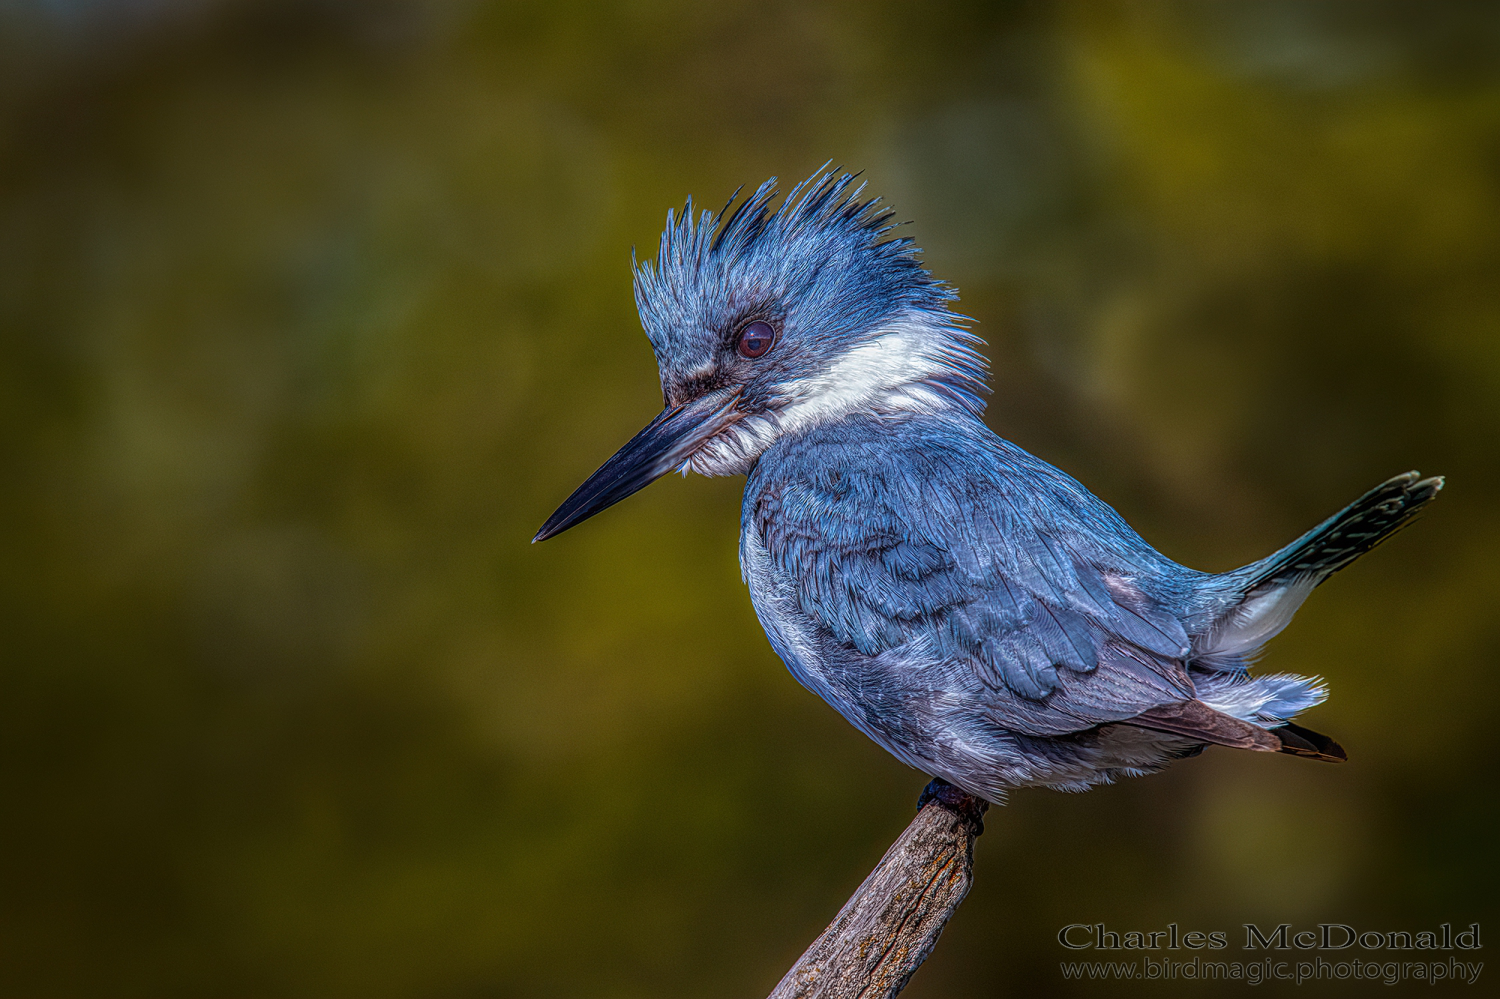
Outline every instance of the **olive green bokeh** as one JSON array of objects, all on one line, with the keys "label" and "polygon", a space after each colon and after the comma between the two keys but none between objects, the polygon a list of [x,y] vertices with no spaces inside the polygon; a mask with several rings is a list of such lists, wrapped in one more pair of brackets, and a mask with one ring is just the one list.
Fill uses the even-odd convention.
[{"label": "olive green bokeh", "polygon": [[1170,556],[1222,570],[1267,553],[1385,477],[1410,468],[1449,475],[1449,489],[1422,522],[1321,589],[1267,655],[1264,668],[1326,675],[1334,694],[1307,722],[1342,739],[1352,760],[1341,768],[1213,750],[1162,775],[1076,796],[1031,790],[989,815],[972,894],[908,995],[1105,995],[1110,985],[1061,981],[1056,931],[1066,923],[1234,930],[1247,920],[1415,929],[1492,918],[1496,909],[1495,669],[1500,630],[1500,19],[1493,4],[772,4],[37,2],[0,7],[0,507],[5,661],[0,688],[0,992],[6,995],[723,996],[765,993],[904,826],[924,779],[888,758],[788,677],[755,624],[736,566],[739,480],[668,479],[554,542],[527,544],[552,507],[660,407],[654,364],[632,309],[628,248],[652,254],[665,210],[691,192],[715,208],[739,185],[806,175],[831,156],[890,199],[992,345],[995,429],[1081,477]]}]

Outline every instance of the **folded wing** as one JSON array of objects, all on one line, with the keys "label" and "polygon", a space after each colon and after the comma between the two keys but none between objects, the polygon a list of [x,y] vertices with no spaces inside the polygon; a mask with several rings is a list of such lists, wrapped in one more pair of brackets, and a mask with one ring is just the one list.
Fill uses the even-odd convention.
[{"label": "folded wing", "polygon": [[[1033,735],[1058,735],[1129,717],[1194,696],[1184,665],[1191,643],[1177,615],[1150,595],[1160,587],[1141,585],[1142,564],[1166,563],[1113,512],[1071,478],[998,439],[954,439],[938,431],[928,436],[908,431],[898,439],[885,434],[857,450],[861,460],[850,463],[849,436],[828,443],[811,436],[775,463],[775,470],[756,470],[754,506],[747,510],[778,572],[794,583],[799,608],[834,640],[867,656],[904,653],[909,660],[971,669],[986,711],[1005,728]],[[1102,536],[1118,540],[1113,549],[1091,539]]]}]

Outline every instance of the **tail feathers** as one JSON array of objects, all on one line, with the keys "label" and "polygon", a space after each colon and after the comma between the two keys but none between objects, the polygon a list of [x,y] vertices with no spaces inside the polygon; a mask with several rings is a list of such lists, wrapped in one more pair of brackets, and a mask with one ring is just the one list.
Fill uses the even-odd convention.
[{"label": "tail feathers", "polygon": [[1338,742],[1327,736],[1291,723],[1286,723],[1271,732],[1281,741],[1281,752],[1295,756],[1329,762],[1347,762],[1347,754]]},{"label": "tail feathers", "polygon": [[1294,542],[1271,556],[1240,571],[1247,574],[1246,592],[1252,591],[1283,582],[1311,579],[1319,582],[1373,548],[1406,525],[1444,487],[1443,477],[1421,478],[1418,472],[1412,471],[1394,477],[1376,487]]},{"label": "tail feathers", "polygon": [[1203,657],[1250,656],[1289,623],[1294,613],[1316,585],[1406,525],[1443,487],[1442,477],[1423,479],[1414,471],[1389,479],[1296,541],[1267,558],[1222,577],[1241,597],[1196,640],[1197,652]]}]

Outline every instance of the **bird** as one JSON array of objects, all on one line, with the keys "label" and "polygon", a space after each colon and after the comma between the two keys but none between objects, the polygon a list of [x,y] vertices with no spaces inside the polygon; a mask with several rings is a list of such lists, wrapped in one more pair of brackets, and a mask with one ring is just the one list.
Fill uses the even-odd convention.
[{"label": "bird", "polygon": [[1213,745],[1337,762],[1348,757],[1338,742],[1293,721],[1328,697],[1321,678],[1251,672],[1252,662],[1318,585],[1404,526],[1438,494],[1444,479],[1411,472],[1390,478],[1277,552],[1231,572],[1190,570],[1157,551],[1114,510],[1071,476],[998,435],[983,420],[989,372],[972,321],[955,311],[957,289],[930,274],[911,238],[895,233],[894,212],[859,177],[825,165],[779,200],[776,177],[716,212],[669,211],[655,260],[631,261],[638,314],[658,364],[665,409],[561,503],[532,541],[554,537],[668,474],[745,475],[739,556],[754,610],[774,650],[797,680],[897,759],[984,803],[1000,803],[1011,789],[1038,786],[1072,792],[1155,771]]}]

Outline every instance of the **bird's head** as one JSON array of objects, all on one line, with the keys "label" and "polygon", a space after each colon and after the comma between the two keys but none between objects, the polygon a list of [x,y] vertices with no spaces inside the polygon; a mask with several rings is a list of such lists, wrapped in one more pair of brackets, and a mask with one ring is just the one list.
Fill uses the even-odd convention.
[{"label": "bird's head", "polygon": [[635,293],[641,319],[658,361],[666,409],[570,496],[533,539],[544,540],[613,505],[671,470],[716,475],[745,473],[775,440],[858,412],[884,414],[948,408],[980,414],[986,375],[978,340],[948,308],[956,293],[922,268],[910,239],[891,238],[891,211],[876,200],[863,200],[854,176],[821,170],[798,186],[775,211],[775,177],[735,208],[695,217],[690,200],[679,218],[669,211],[656,262],[635,265]]}]

